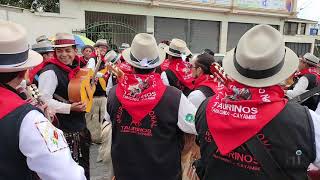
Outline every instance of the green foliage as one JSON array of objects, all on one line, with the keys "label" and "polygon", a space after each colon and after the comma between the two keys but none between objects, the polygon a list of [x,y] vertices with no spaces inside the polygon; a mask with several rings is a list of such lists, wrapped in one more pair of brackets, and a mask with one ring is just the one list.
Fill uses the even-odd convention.
[{"label": "green foliage", "polygon": [[[59,0],[36,0],[37,2],[37,6],[33,8],[35,8],[38,10],[46,12],[50,12],[59,13],[60,11],[60,9]],[[30,9],[32,4],[35,1],[33,0],[0,0],[0,4],[12,6],[19,7],[27,9]]]}]

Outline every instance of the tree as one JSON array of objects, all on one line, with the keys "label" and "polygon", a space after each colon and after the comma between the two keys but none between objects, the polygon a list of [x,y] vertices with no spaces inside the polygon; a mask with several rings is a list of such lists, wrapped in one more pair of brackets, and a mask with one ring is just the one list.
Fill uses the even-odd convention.
[{"label": "tree", "polygon": [[32,9],[32,8],[36,11],[51,12],[55,13],[59,13],[60,11],[60,7],[59,0],[0,0],[0,4],[12,6],[19,7],[27,9]]}]

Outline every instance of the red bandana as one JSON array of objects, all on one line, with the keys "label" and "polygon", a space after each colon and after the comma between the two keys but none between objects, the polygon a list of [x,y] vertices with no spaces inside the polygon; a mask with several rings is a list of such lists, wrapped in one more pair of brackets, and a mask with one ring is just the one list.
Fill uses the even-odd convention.
[{"label": "red bandana", "polygon": [[5,88],[1,87],[0,88],[0,108],[1,106],[0,115],[0,120],[14,110],[22,105],[26,104],[26,101],[22,100],[18,95],[11,91]]},{"label": "red bandana", "polygon": [[162,72],[167,70],[169,68],[170,62],[167,58],[165,61],[164,59],[164,61],[161,65],[160,67]]},{"label": "red bandana", "polygon": [[132,66],[125,61],[123,63],[122,61],[119,65],[118,63],[118,66],[124,73],[127,73],[132,74],[133,72]]},{"label": "red bandana", "polygon": [[138,125],[146,115],[151,112],[161,99],[166,89],[166,87],[163,83],[159,74],[152,73],[147,75],[135,74],[125,74],[123,78],[120,80],[116,90],[116,95],[123,107],[130,114],[132,118],[132,122]]},{"label": "red bandana", "polygon": [[194,89],[198,89],[199,87],[204,86],[209,87],[215,94],[216,92],[218,87],[219,88],[223,88],[223,84],[217,82],[220,82],[216,80],[215,79],[212,75],[204,74],[202,74],[201,76],[196,79],[195,78],[194,85]]},{"label": "red bandana", "polygon": [[224,155],[230,152],[240,146],[263,129],[262,128],[270,122],[286,105],[287,101],[284,97],[284,93],[280,86],[274,86],[263,88],[259,88],[247,87],[238,83],[234,82],[230,84],[229,88],[225,88],[217,93],[209,102],[206,111],[207,122],[209,130],[220,152]]},{"label": "red bandana", "polygon": [[319,81],[320,77],[320,74],[318,73],[317,72],[317,68],[313,67],[305,69],[304,69],[294,74],[294,78],[302,77],[303,76],[307,74],[312,74],[316,76]]},{"label": "red bandana", "polygon": [[61,62],[56,58],[52,58],[47,61],[46,61],[44,66],[46,66],[48,64],[54,64],[58,66],[63,70],[64,70],[64,71],[69,73],[68,78],[69,76],[69,80],[75,77],[76,73],[80,70],[80,61],[78,56],[76,56],[75,59],[78,63],[77,67],[72,69],[72,68]]},{"label": "red bandana", "polygon": [[30,68],[29,75],[29,81],[32,83],[34,79],[34,78],[37,74],[37,73],[43,69],[45,65],[45,62],[43,62],[37,66],[32,68],[31,70]]},{"label": "red bandana", "polygon": [[169,69],[175,74],[177,78],[182,84],[190,89],[192,89],[194,88],[193,83],[194,79],[192,76],[192,72],[189,67],[188,63],[184,61],[181,59],[177,59],[170,61],[170,63],[168,69]]}]

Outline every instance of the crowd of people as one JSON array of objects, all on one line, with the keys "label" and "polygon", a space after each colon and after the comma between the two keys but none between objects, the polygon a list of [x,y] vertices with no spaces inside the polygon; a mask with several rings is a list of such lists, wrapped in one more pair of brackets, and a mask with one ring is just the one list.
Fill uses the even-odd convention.
[{"label": "crowd of people", "polygon": [[[281,32],[268,25],[257,25],[243,35],[235,48],[229,51],[221,63],[215,60],[213,51],[205,49],[199,54],[192,54],[185,41],[178,39],[163,41],[158,44],[153,35],[142,33],[137,34],[130,45],[123,43],[117,51],[110,49],[107,39],[98,39],[94,46],[84,45],[79,53],[73,34],[57,33],[52,43],[46,36],[39,36],[30,50],[26,31],[20,24],[0,20],[0,138],[3,142],[0,148],[0,179],[8,179],[79,180],[90,179],[90,144],[95,143],[100,145],[98,160],[106,164],[109,179],[124,180],[206,180],[217,179],[232,180],[236,178],[246,180],[299,180],[320,177],[318,173],[320,165],[320,124],[319,85],[320,81],[319,58],[308,52],[300,58],[290,49],[286,47]],[[96,72],[89,83],[94,86],[93,105],[88,112],[86,102],[71,100],[70,83],[84,71]],[[39,88],[34,92],[29,92],[32,83]],[[85,80],[80,78],[79,83]]]}]

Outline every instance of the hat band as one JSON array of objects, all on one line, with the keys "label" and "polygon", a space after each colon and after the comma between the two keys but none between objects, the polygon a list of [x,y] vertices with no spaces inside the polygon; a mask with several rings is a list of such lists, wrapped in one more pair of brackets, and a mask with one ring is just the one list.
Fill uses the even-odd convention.
[{"label": "hat band", "polygon": [[169,47],[169,51],[176,54],[180,54],[178,55],[183,54],[178,50],[176,50]]},{"label": "hat band", "polygon": [[[153,65],[158,62],[159,62],[160,59],[159,56],[158,57],[152,60],[147,60],[147,62],[146,62],[148,66]],[[144,61],[142,60],[140,60],[134,57],[132,53],[130,51],[130,57],[133,62],[140,64],[142,67],[143,65],[141,65],[141,63],[142,62]]]},{"label": "hat band", "polygon": [[253,79],[262,79],[270,77],[274,75],[279,72],[282,68],[284,64],[285,58],[285,54],[284,56],[280,63],[279,63],[275,66],[271,68],[264,70],[253,70],[245,68],[244,68],[237,62],[236,55],[236,49],[235,49],[233,61],[236,69],[242,76]]},{"label": "hat band", "polygon": [[0,54],[0,67],[3,66],[12,66],[12,67],[20,65],[24,63],[28,60],[29,50],[29,49],[25,51],[20,53],[12,54]]},{"label": "hat band", "polygon": [[317,65],[317,63],[306,58],[303,59],[305,59],[304,62],[314,65]]},{"label": "hat band", "polygon": [[59,45],[70,44],[75,44],[75,40],[67,39],[58,39],[60,40],[55,40],[55,45]]},{"label": "hat band", "polygon": [[33,48],[33,50],[39,53],[45,52],[49,52],[54,51],[52,47],[45,47],[41,48]]}]

